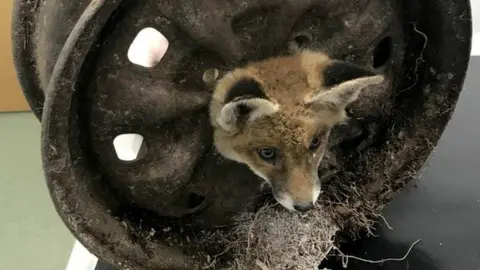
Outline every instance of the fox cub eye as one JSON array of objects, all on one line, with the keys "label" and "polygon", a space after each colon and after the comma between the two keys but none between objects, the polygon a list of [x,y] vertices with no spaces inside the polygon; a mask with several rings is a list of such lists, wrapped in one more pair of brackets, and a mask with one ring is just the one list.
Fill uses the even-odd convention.
[{"label": "fox cub eye", "polygon": [[314,137],[316,138],[313,138],[309,146],[309,150],[316,150],[319,146],[321,142],[321,139],[318,137]]},{"label": "fox cub eye", "polygon": [[265,161],[272,163],[275,161],[276,157],[276,152],[275,148],[269,147],[264,147],[262,148],[258,148],[257,151],[259,157]]}]

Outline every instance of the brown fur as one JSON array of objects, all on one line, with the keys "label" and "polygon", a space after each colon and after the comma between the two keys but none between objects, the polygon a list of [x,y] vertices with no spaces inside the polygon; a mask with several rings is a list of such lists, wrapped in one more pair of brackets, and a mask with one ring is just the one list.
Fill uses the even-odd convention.
[{"label": "brown fur", "polygon": [[[303,205],[315,203],[320,187],[317,172],[317,168],[324,154],[331,128],[336,124],[346,119],[345,108],[348,103],[356,99],[361,89],[368,85],[381,82],[383,76],[373,76],[355,79],[327,89],[324,85],[323,70],[332,63],[331,59],[321,52],[304,51],[294,55],[273,58],[252,63],[242,68],[235,69],[219,80],[214,91],[210,109],[212,126],[214,127],[214,143],[221,154],[230,159],[246,164],[258,175],[271,184],[275,198],[287,208],[291,209],[296,205]],[[267,98],[262,100],[262,104],[254,103],[260,99],[248,99],[242,102],[252,105],[253,111],[257,116],[250,119],[235,118],[235,110],[231,111],[221,110],[226,107],[225,99],[230,89],[242,78],[254,79],[261,84]],[[262,147],[274,147],[280,150],[276,161],[273,165],[261,159],[256,150]],[[320,146],[314,151],[309,150],[312,139],[317,137],[321,140]],[[346,95],[349,97],[348,102],[339,101]]]}]

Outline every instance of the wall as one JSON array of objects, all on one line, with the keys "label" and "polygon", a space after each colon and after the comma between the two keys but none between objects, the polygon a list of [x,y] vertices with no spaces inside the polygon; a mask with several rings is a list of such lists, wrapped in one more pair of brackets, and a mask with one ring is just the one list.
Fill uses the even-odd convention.
[{"label": "wall", "polygon": [[471,1],[473,20],[473,28],[472,47],[472,55],[480,55],[480,0],[473,0]]},{"label": "wall", "polygon": [[12,48],[11,41],[11,12],[13,4],[13,0],[0,0],[0,60],[0,80],[1,84],[0,93],[0,112],[21,111],[25,111],[29,109],[22,92],[17,79],[13,64]]}]

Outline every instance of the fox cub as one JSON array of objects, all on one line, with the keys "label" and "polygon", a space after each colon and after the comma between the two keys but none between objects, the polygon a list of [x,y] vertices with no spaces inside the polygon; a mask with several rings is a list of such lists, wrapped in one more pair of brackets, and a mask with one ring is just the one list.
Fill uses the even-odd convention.
[{"label": "fox cub", "polygon": [[214,132],[214,143],[219,153],[226,158],[246,165],[257,175],[266,181],[271,186],[274,198],[287,209],[295,211],[305,212],[313,208],[320,194],[321,188],[317,171],[324,154],[332,127],[347,119],[345,107],[357,99],[361,90],[369,86],[384,82],[384,77],[369,70],[351,63],[332,59],[320,52],[305,50],[289,56],[282,56],[254,62],[225,74],[216,84],[210,106],[210,119]]}]

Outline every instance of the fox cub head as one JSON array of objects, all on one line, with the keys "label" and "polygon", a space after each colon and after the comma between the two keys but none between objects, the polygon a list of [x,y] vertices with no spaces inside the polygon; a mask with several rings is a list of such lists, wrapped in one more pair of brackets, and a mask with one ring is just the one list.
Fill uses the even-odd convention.
[{"label": "fox cub head", "polygon": [[331,129],[336,124],[346,120],[345,107],[355,100],[365,87],[383,82],[384,77],[364,68],[347,62],[331,59],[321,52],[304,51],[290,56],[277,57],[251,63],[244,67],[235,69],[224,76],[217,82],[210,106],[210,118],[214,131],[214,143],[220,154],[229,159],[245,164],[257,175],[271,185],[275,199],[287,209],[305,212],[313,207],[320,194],[320,183],[317,170],[325,151]]}]

